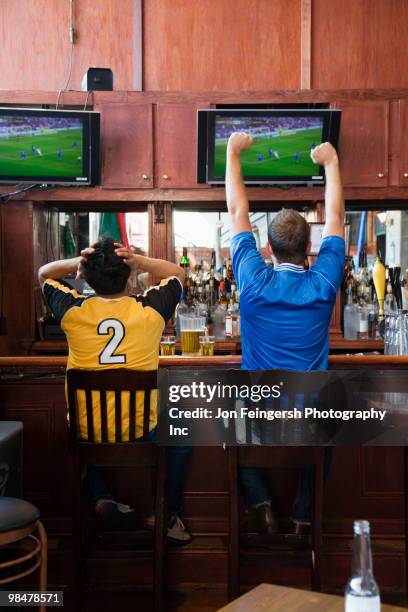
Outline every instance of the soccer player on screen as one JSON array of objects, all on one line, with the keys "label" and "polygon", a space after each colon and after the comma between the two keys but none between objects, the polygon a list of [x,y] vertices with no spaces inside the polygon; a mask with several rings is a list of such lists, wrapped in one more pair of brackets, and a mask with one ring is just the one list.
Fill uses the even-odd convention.
[{"label": "soccer player on screen", "polygon": [[294,162],[296,163],[300,163],[300,153],[298,152],[296,152],[294,158]]},{"label": "soccer player on screen", "polygon": [[59,161],[62,160],[62,152],[60,148],[57,152],[57,158]]},{"label": "soccer player on screen", "polygon": [[257,158],[259,162],[263,161],[264,157],[263,154],[259,153],[261,154],[258,154]]},{"label": "soccer player on screen", "polygon": [[268,152],[270,159],[273,155],[273,150],[271,147]]},{"label": "soccer player on screen", "polygon": [[274,151],[274,154],[275,158],[279,160],[280,158],[279,152],[278,151]]},{"label": "soccer player on screen", "polygon": [[31,152],[33,156],[36,152],[36,147],[33,145],[32,144],[31,151]]},{"label": "soccer player on screen", "polygon": [[22,151],[21,152],[20,159],[26,159],[27,155],[26,151],[24,150]]},{"label": "soccer player on screen", "polygon": [[78,148],[78,145],[76,139],[74,142],[73,140],[72,147],[73,148]]}]

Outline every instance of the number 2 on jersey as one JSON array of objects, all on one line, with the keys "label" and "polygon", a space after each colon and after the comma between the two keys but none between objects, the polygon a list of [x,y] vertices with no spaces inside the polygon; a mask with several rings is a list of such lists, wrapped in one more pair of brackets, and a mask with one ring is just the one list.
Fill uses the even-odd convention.
[{"label": "number 2 on jersey", "polygon": [[107,344],[99,356],[99,364],[126,364],[126,354],[117,354],[115,353],[123,339],[125,335],[125,328],[121,321],[114,319],[105,319],[99,323],[97,330],[99,335],[107,335],[112,334]]}]

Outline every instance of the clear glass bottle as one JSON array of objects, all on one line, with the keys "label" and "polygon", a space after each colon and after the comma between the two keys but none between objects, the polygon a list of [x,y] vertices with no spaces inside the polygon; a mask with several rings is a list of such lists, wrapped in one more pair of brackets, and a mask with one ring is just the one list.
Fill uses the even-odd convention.
[{"label": "clear glass bottle", "polygon": [[188,310],[189,310],[188,306],[185,301],[185,297],[184,292],[182,292],[179,304],[178,304],[176,312],[175,329],[176,338],[179,340],[180,338],[180,316],[187,314]]},{"label": "clear glass bottle", "polygon": [[348,340],[357,340],[357,333],[359,326],[360,322],[359,313],[359,309],[357,305],[353,303],[352,293],[352,289],[350,285],[346,289],[347,302],[344,308],[344,338]]},{"label": "clear glass bottle", "polygon": [[379,589],[373,575],[370,535],[370,526],[368,521],[362,520],[354,521],[354,539],[353,554],[352,575],[346,586],[345,593],[345,612],[380,612],[381,606]]}]

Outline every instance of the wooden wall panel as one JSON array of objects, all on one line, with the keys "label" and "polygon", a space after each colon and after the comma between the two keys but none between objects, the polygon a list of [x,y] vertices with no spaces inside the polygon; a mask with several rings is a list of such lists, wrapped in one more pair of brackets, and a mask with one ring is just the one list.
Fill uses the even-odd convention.
[{"label": "wooden wall panel", "polygon": [[408,57],[404,50],[408,25],[408,3],[401,0],[326,0],[313,0],[312,27],[312,87],[324,89],[341,88],[375,88],[408,87]]},{"label": "wooden wall panel", "polygon": [[32,338],[35,330],[33,267],[33,206],[31,202],[19,201],[10,201],[2,205],[2,236],[0,236],[3,259],[2,285],[4,314],[6,319],[6,335],[0,337],[0,354],[4,355],[17,354],[21,353],[20,342],[22,338]]},{"label": "wooden wall panel", "polygon": [[240,90],[284,88],[298,88],[300,83],[300,0],[258,0],[249,2],[245,0],[202,0],[195,2],[188,0],[148,0],[144,6],[144,90]]},{"label": "wooden wall panel", "polygon": [[[0,28],[2,43],[2,52],[0,56],[0,89],[53,90],[59,90],[64,86],[68,72],[70,52],[69,26],[70,18],[70,9],[69,0],[3,0],[0,4]],[[82,76],[90,66],[107,67],[112,68],[114,75],[114,89],[120,90],[135,89],[137,84],[138,58],[141,34],[139,20],[139,12],[140,0],[123,0],[119,3],[115,0],[73,0],[74,14],[74,25],[77,36],[74,49],[72,78],[70,84],[70,89],[80,89]]]}]

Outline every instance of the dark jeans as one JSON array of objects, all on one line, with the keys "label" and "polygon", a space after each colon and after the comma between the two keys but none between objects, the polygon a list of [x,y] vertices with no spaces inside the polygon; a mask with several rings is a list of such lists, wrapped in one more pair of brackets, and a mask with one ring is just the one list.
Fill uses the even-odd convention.
[{"label": "dark jeans", "polygon": [[[188,466],[191,451],[191,447],[168,447],[166,450],[166,460],[167,464],[166,479],[166,490],[167,508],[168,516],[179,515],[182,510],[182,498],[186,473]],[[104,479],[104,468],[99,466],[89,466],[87,472],[87,484],[91,497],[95,503],[100,499],[112,499],[112,495]],[[150,432],[149,439],[154,441],[156,437],[156,428]]]},{"label": "dark jeans", "polygon": [[[245,505],[246,509],[267,502],[271,501],[266,481],[266,477],[267,469],[259,467],[252,468],[241,468],[239,475],[241,492],[244,498]],[[313,498],[313,468],[307,466],[301,468],[297,492],[293,505],[293,512],[292,516],[293,520],[303,522],[311,522]],[[328,475],[332,458],[333,447],[324,447],[324,480],[326,480]]]}]

